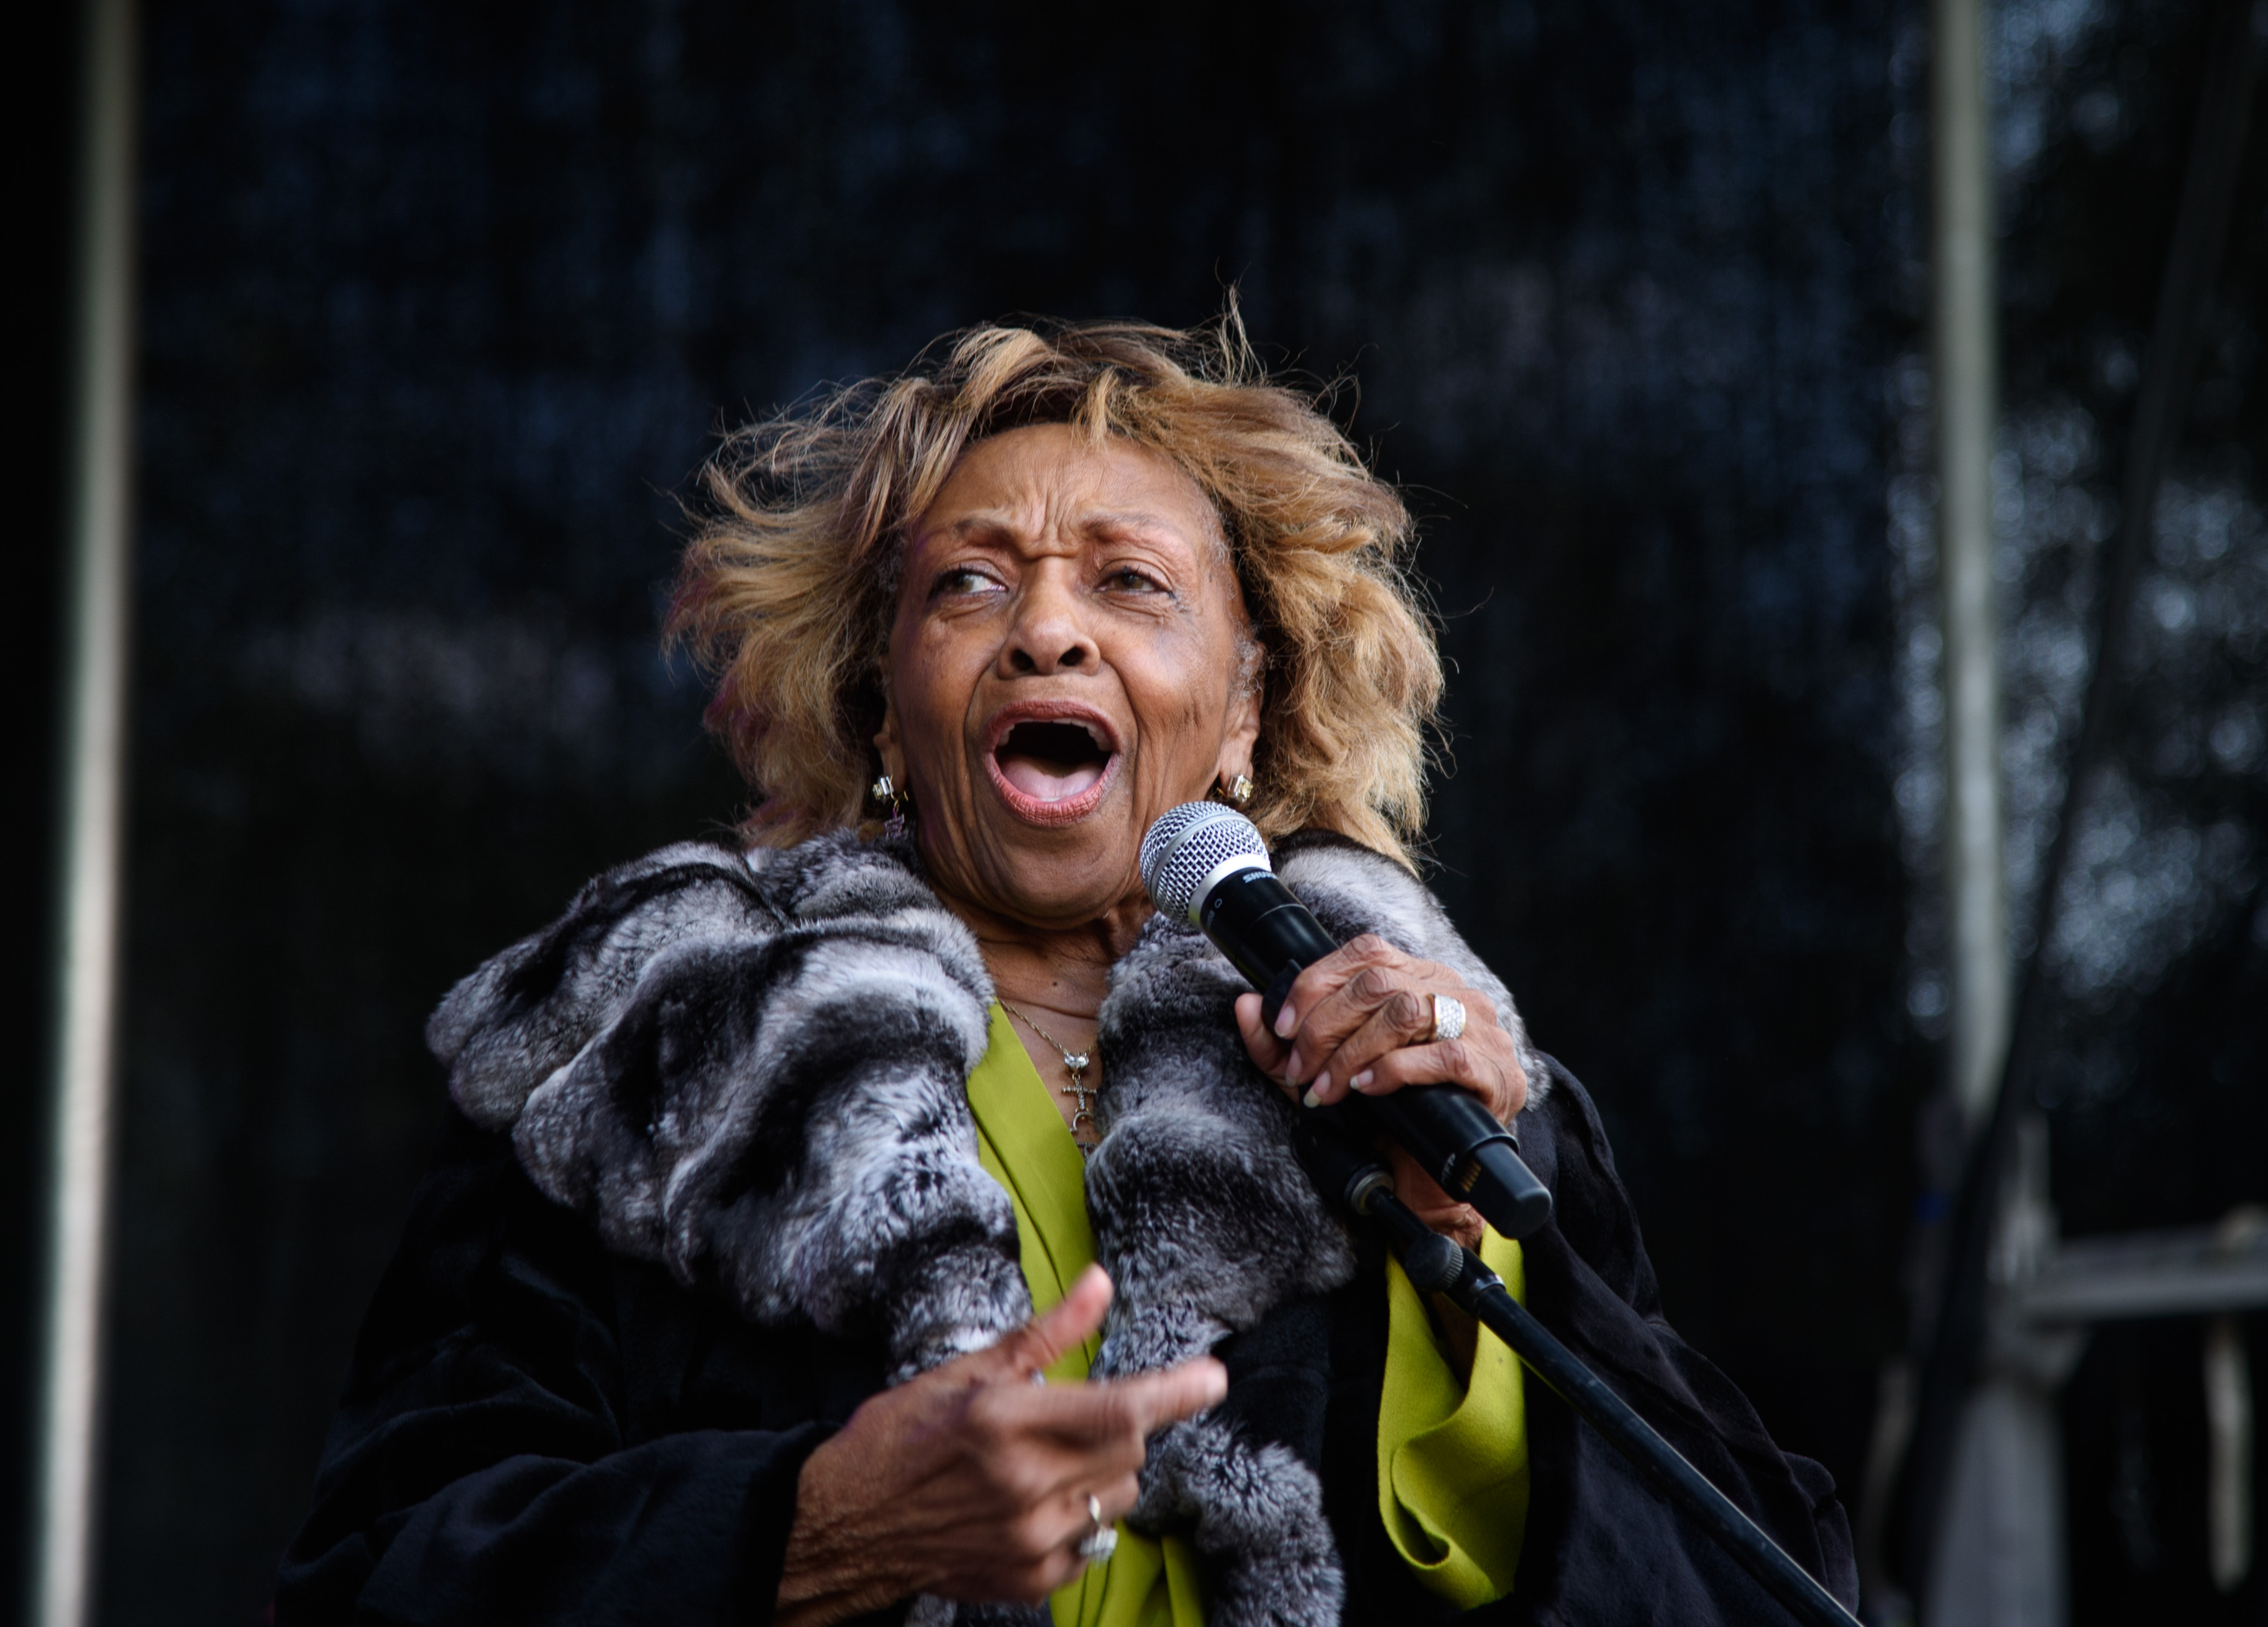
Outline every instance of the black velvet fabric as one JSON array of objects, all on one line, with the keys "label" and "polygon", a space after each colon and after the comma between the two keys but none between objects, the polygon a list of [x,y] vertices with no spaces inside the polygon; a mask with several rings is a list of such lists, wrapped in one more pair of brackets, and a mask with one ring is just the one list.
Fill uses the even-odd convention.
[{"label": "black velvet fabric", "polygon": [[760,1331],[717,1297],[685,1292],[661,1268],[607,1253],[587,1222],[539,1194],[522,1172],[509,1141],[452,1115],[399,1251],[369,1311],[317,1481],[314,1508],[281,1565],[275,1607],[278,1627],[313,1623],[718,1623],[770,1620],[803,1458],[883,1381],[885,1351],[806,1331]]},{"label": "black velvet fabric", "polygon": [[[508,1140],[453,1120],[397,1255],[371,1308],[317,1483],[314,1509],[281,1567],[277,1627],[361,1622],[461,1627],[475,1623],[732,1623],[769,1620],[803,1458],[884,1380],[881,1344],[751,1327],[716,1296],[683,1290],[659,1268],[610,1255],[586,1222],[541,1196],[521,1173]],[[1523,1153],[1556,1195],[1556,1221],[1526,1245],[1529,1307],[1799,1561],[1851,1603],[1857,1587],[1846,1521],[1822,1469],[1778,1451],[1745,1398],[1661,1320],[1655,1280],[1594,1109],[1579,1083],[1553,1063],[1553,1090],[1521,1123]],[[1528,1388],[1534,1480],[1516,1591],[1465,1619],[1545,1627],[1779,1623],[1786,1613],[1533,1380]],[[1357,1278],[1336,1295],[1295,1302],[1219,1349],[1232,1381],[1223,1410],[1252,1436],[1284,1443],[1320,1471],[1347,1579],[1347,1622],[1446,1623],[1460,1614],[1418,1586],[1394,1551],[1376,1515],[1375,1431],[1387,1324],[1381,1253],[1367,1241]]]}]

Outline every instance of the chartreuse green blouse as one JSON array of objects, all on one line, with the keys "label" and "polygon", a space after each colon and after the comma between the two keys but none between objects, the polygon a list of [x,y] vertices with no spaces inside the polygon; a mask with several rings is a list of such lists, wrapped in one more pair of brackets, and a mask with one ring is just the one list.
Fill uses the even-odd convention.
[{"label": "chartreuse green blouse", "polygon": [[[1485,1329],[1480,1330],[1470,1378],[1461,1376],[1435,1330],[1422,1299],[1395,1263],[1388,1263],[1388,1347],[1379,1419],[1379,1491],[1381,1519],[1395,1546],[1424,1585],[1461,1609],[1474,1609],[1511,1591],[1520,1554],[1529,1482],[1521,1369],[1511,1353]],[[1047,1088],[1001,1007],[993,1005],[989,1049],[968,1083],[983,1165],[1011,1195],[1018,1224],[1021,1268],[1038,1312],[1053,1307],[1095,1256],[1092,1227],[1084,1203],[1084,1162]],[[1057,1592],[1049,1601],[1055,1627],[1204,1627],[1204,1601],[1195,1556],[1179,1537],[1147,1538],[1122,1527],[1116,1553]],[[1518,1244],[1486,1234],[1482,1257],[1524,1299],[1522,1259]],[[1100,1348],[1093,1337],[1047,1369],[1051,1380],[1083,1380]]]}]

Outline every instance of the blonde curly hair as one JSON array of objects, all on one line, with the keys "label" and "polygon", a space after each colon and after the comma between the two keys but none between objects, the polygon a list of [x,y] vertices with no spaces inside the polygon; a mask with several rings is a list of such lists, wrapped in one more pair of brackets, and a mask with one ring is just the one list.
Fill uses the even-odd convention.
[{"label": "blonde curly hair", "polygon": [[1319,397],[1272,379],[1255,353],[1233,302],[1218,320],[1188,332],[1126,322],[986,324],[936,342],[900,377],[857,383],[729,434],[706,467],[667,625],[718,681],[705,719],[761,798],[742,828],[750,842],[779,847],[875,818],[868,799],[903,537],[943,488],[964,448],[983,437],[1032,424],[1064,423],[1097,443],[1111,434],[1160,453],[1193,478],[1218,511],[1260,649],[1263,701],[1248,814],[1270,841],[1300,828],[1327,828],[1408,863],[1425,814],[1425,779],[1443,677],[1432,627],[1403,567],[1413,537],[1409,510],[1319,407]]}]

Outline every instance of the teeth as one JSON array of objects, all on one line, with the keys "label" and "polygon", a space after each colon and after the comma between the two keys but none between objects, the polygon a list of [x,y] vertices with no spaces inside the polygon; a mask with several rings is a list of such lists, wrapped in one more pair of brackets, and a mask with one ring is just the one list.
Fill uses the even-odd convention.
[{"label": "teeth", "polygon": [[[1075,722],[1086,732],[1092,744],[1107,756],[1115,755],[1115,748],[1104,731],[1094,723],[1083,719],[1029,719],[1022,721],[1040,722],[1053,721]],[[1005,749],[1020,724],[1012,726],[1002,736],[1001,746],[995,749]]]}]

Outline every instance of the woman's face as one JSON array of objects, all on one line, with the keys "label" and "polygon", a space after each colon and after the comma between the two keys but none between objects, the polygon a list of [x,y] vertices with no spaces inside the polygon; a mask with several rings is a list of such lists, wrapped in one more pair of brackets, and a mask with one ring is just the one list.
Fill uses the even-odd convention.
[{"label": "woman's face", "polygon": [[914,799],[923,854],[933,880],[948,894],[1035,927],[1067,928],[1094,921],[1140,894],[1138,847],[1150,823],[1170,806],[1204,796],[1219,777],[1249,771],[1259,701],[1240,681],[1240,640],[1248,624],[1217,514],[1197,483],[1162,455],[1116,439],[1091,447],[1067,426],[1017,429],[972,445],[909,536],[887,662],[888,708],[877,741],[886,769]]}]

